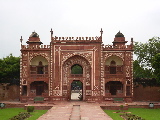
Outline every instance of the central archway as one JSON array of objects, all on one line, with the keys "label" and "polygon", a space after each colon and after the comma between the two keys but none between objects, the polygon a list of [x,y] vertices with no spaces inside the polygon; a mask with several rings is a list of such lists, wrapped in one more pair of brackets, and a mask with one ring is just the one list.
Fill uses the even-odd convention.
[{"label": "central archway", "polygon": [[89,94],[85,91],[91,91],[91,66],[90,64],[85,58],[78,55],[74,55],[76,56],[73,56],[68,59],[64,62],[63,66],[62,70],[63,68],[62,75],[63,75],[62,80],[62,87],[63,85],[62,90],[63,88],[62,93],[62,95],[68,99],[68,100],[72,100],[72,97],[71,97],[74,81],[79,82],[77,81],[81,82],[82,88],[82,93],[81,100],[85,100],[86,96],[90,96],[90,94],[88,95]]}]

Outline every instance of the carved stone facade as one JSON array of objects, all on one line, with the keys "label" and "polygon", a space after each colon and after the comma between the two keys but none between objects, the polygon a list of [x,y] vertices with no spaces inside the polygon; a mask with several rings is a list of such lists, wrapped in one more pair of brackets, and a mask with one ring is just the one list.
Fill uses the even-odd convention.
[{"label": "carved stone facade", "polygon": [[[50,45],[41,45],[42,43],[40,40],[39,36],[35,31],[31,34],[27,43],[28,45],[21,45],[21,61],[20,80],[21,78],[20,90],[21,102],[33,101],[36,96],[43,96],[45,101],[56,101],[71,100],[71,85],[74,80],[82,82],[82,100],[87,101],[93,101],[114,100],[114,98],[123,98],[127,102],[131,102],[133,94],[133,77],[132,73],[133,51],[133,39],[130,45],[126,45],[127,42],[123,34],[119,32],[115,35],[115,38],[112,45],[103,45],[102,38],[102,29],[100,37],[53,37],[53,32],[51,29],[51,40]],[[83,72],[79,74],[74,74],[71,72],[74,65],[80,65]],[[22,43],[22,37],[21,40]]]}]

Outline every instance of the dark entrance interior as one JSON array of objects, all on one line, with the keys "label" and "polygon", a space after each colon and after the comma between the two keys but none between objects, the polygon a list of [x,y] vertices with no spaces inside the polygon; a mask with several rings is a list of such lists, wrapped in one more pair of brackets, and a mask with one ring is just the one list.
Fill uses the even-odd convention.
[{"label": "dark entrance interior", "polygon": [[44,91],[44,86],[42,85],[37,85],[36,88],[36,94],[37,96],[41,96]]},{"label": "dark entrance interior", "polygon": [[27,86],[22,86],[22,95],[27,95]]},{"label": "dark entrance interior", "polygon": [[107,82],[105,85],[105,90],[110,93],[112,94],[110,95],[117,95],[118,93],[122,93],[123,91],[123,84],[119,81],[109,81],[111,82]]},{"label": "dark entrance interior", "polygon": [[48,90],[48,84],[42,81],[35,81],[31,83],[30,88],[31,91],[34,91],[35,95],[38,96],[42,96],[42,94],[47,92]]},{"label": "dark entrance interior", "polygon": [[73,82],[71,84],[71,100],[77,100],[78,101],[83,100],[83,83],[79,80],[73,80]]}]

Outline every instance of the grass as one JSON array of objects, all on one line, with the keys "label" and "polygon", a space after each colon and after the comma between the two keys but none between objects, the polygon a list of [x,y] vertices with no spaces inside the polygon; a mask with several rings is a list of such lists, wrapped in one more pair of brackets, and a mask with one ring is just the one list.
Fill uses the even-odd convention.
[{"label": "grass", "polygon": [[[129,110],[125,110],[125,112],[131,112],[131,113],[139,116],[140,117],[144,118],[146,120],[160,120],[160,116],[159,112],[160,114],[160,109],[152,109],[138,108],[129,108]],[[104,110],[106,114],[107,113],[113,120],[123,120],[119,115],[123,113],[112,113],[116,111],[117,110]]]},{"label": "grass", "polygon": [[31,114],[32,116],[26,120],[35,120],[39,118],[41,116],[47,112],[47,110],[36,110],[32,113]]},{"label": "grass", "polygon": [[[20,112],[25,112],[27,111],[22,108],[6,108],[4,109],[0,109],[0,119],[3,120],[10,120],[8,119],[16,115]],[[31,114],[32,116],[26,120],[35,120],[48,111],[46,110],[36,110],[32,113]]]}]

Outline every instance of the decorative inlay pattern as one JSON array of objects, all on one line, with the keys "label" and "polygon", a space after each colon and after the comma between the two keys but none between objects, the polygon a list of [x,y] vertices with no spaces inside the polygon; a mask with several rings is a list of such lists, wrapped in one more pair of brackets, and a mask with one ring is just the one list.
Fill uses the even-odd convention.
[{"label": "decorative inlay pattern", "polygon": [[86,94],[87,96],[91,96],[92,92],[91,94],[91,90],[86,90]]},{"label": "decorative inlay pattern", "polygon": [[62,90],[53,90],[53,96],[62,96],[61,91]]},{"label": "decorative inlay pattern", "polygon": [[49,53],[30,53],[29,56],[29,61],[32,61],[30,60],[37,56],[41,56],[47,59],[48,62],[48,64],[50,60]]},{"label": "decorative inlay pattern", "polygon": [[122,53],[113,53],[115,52],[110,53],[106,52],[108,53],[105,53],[104,58],[104,63],[105,61],[105,60],[111,56],[117,56],[120,57],[124,62],[124,54]]},{"label": "decorative inlay pattern", "polygon": [[92,64],[92,53],[85,53],[81,52],[83,53],[68,53],[64,55],[63,55],[62,59],[62,63],[63,65],[64,61],[68,60],[67,59],[72,57],[76,55],[80,56],[86,59],[87,59],[87,60],[90,64],[91,66]]}]

